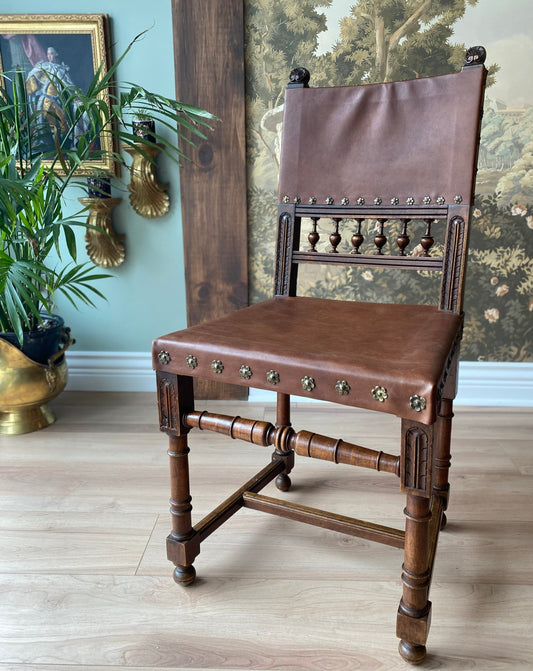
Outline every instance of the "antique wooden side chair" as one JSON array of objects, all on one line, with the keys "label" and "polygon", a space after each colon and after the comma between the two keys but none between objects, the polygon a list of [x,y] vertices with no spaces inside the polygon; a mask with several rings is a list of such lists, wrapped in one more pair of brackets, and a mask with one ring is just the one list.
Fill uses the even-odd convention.
[{"label": "antique wooden side chair", "polygon": [[[157,373],[160,428],[169,435],[172,530],[167,540],[168,558],[175,564],[174,579],[185,586],[195,581],[194,560],[203,541],[242,506],[346,533],[405,549],[402,571],[403,593],[396,618],[401,657],[414,664],[425,658],[431,607],[428,597],[438,535],[446,520],[452,405],[456,389],[467,245],[486,71],[484,48],[475,46],[467,51],[465,67],[458,73],[414,80],[352,87],[308,88],[309,73],[303,68],[292,71],[286,93],[279,184],[278,230],[274,298],[222,317],[154,340],[153,361]],[[287,492],[295,454],[388,472],[398,477],[401,490],[406,494],[405,530],[397,530],[258,494],[274,478],[279,489]],[[300,264],[335,264],[441,272],[438,305],[375,303],[297,296],[297,275]],[[214,431],[274,449],[271,462],[199,523],[192,527],[188,467],[188,433],[194,428]],[[391,455],[304,430],[294,431],[290,421],[290,394],[397,415],[401,420],[400,456]],[[194,410],[193,377],[223,381],[277,392],[277,424]],[[331,223],[328,252],[320,249],[318,219]],[[348,251],[341,244],[340,226],[351,234]],[[306,244],[302,221],[310,220]],[[433,237],[441,224],[442,244]]]}]

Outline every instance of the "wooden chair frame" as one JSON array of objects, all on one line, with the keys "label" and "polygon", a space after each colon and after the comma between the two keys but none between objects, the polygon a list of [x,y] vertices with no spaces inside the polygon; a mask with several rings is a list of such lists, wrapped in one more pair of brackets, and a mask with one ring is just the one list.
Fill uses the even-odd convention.
[{"label": "wooden chair frame", "polygon": [[[400,655],[410,663],[420,663],[426,655],[426,642],[430,625],[431,603],[428,599],[439,531],[445,524],[449,493],[450,443],[454,398],[456,394],[460,330],[450,350],[444,372],[438,386],[435,417],[425,422],[401,416],[401,455],[392,455],[307,431],[295,431],[291,426],[289,393],[277,392],[277,424],[194,410],[193,375],[172,370],[171,357],[159,340],[154,343],[154,366],[157,370],[160,429],[169,435],[172,530],[167,540],[168,558],[175,564],[174,579],[182,585],[190,585],[195,579],[194,561],[200,551],[201,543],[239,509],[246,507],[404,549],[402,578],[403,592],[397,615],[397,635],[400,639]],[[282,195],[279,207],[275,286],[275,296],[296,296],[298,268],[301,263],[359,264],[416,270],[427,269],[442,271],[439,310],[461,316],[471,198],[471,193],[451,203],[390,205],[345,202],[341,204],[291,201]],[[289,489],[295,454],[383,471],[399,477],[401,490],[406,494],[405,530],[399,530],[288,502],[258,493],[272,480],[282,492]],[[195,428],[212,431],[255,444],[274,447],[271,462],[196,525],[192,525],[188,462],[188,433]],[[428,224],[420,243],[424,253],[416,257],[404,255],[407,222],[421,220]],[[399,253],[387,256],[380,252],[387,239],[382,228],[388,219],[401,220],[405,225],[397,240]],[[336,227],[330,238],[332,252],[316,252],[316,223],[320,217],[332,218]],[[360,225],[352,237],[353,253],[337,253],[340,236],[337,224],[348,217]],[[432,244],[431,223],[442,219],[447,224],[443,258],[428,255]],[[374,255],[360,254],[362,220],[377,219]],[[314,230],[308,235],[311,251],[300,251],[301,223],[303,217],[312,219]],[[485,49],[476,46],[468,51],[465,67],[484,67]],[[308,73],[302,69],[291,74],[290,87],[307,87]],[[423,399],[411,396],[411,409],[420,410]]]}]

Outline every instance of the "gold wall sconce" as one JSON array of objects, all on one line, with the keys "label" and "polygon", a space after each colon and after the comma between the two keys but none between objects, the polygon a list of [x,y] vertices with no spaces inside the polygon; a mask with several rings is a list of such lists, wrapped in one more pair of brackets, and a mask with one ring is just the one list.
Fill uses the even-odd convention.
[{"label": "gold wall sconce", "polygon": [[166,191],[169,185],[160,183],[157,178],[156,171],[155,159],[162,149],[148,146],[143,143],[135,143],[135,146],[124,146],[123,148],[132,158],[132,164],[130,168],[130,183],[128,187],[130,194],[129,199],[134,210],[141,216],[147,218],[159,218],[168,212],[170,200]]},{"label": "gold wall sconce", "polygon": [[111,217],[113,209],[121,202],[122,198],[88,196],[79,198],[80,203],[89,209],[89,213],[87,223],[99,229],[90,228],[86,229],[85,239],[88,256],[94,264],[104,268],[118,267],[125,261],[125,249],[123,243],[125,236],[114,231]]}]

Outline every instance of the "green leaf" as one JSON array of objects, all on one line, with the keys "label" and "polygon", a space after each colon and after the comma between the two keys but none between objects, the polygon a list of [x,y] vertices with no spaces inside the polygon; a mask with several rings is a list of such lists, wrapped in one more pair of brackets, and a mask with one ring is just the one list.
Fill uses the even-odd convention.
[{"label": "green leaf", "polygon": [[76,261],[77,250],[76,239],[74,232],[70,226],[64,225],[63,227],[63,231],[65,235],[66,242],[69,253],[72,259]]}]

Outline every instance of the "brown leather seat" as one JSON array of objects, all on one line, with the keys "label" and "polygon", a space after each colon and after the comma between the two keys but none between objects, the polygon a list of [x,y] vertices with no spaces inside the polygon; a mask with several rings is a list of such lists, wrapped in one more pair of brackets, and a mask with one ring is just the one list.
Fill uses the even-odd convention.
[{"label": "brown leather seat", "polygon": [[[303,297],[277,297],[230,314],[225,317],[158,338],[154,344],[154,352],[168,351],[174,372],[259,388],[387,412],[429,423],[435,422],[438,392],[460,335],[462,320],[459,315],[441,311],[432,306],[362,303]],[[387,390],[387,399],[377,400],[371,393],[377,382]],[[410,408],[409,399],[416,395],[426,399],[425,409]],[[187,365],[190,356],[195,357],[196,365],[193,369]],[[270,381],[267,376],[272,369],[280,376]],[[213,361],[221,361],[223,370],[213,365]],[[345,381],[348,386],[338,385],[339,381]]]},{"label": "brown leather seat", "polygon": [[[485,78],[483,47],[470,48],[462,72],[437,77],[357,87],[308,88],[309,74],[303,69],[294,70],[286,92],[280,174],[274,298],[218,319],[157,338],[153,346],[153,364],[157,372],[160,428],[169,435],[170,447],[172,530],[167,540],[168,557],[175,565],[174,580],[189,585],[195,578],[194,562],[203,541],[240,508],[248,507],[404,549],[403,592],[396,618],[401,657],[414,664],[424,660],[432,608],[428,598],[439,530],[445,525],[449,490],[450,442],[463,316],[462,310],[469,225]],[[288,490],[295,454],[379,470],[399,477],[399,487],[406,495],[405,532],[258,494],[273,479],[280,490]],[[195,428],[210,430],[260,445],[274,445],[273,460],[198,524],[192,526],[188,468],[188,433]],[[297,296],[298,270],[303,263],[441,272],[439,300],[436,306],[359,302]],[[290,395],[303,396],[397,415],[401,420],[400,455],[392,455],[303,430],[296,432],[290,422]],[[194,410],[194,377],[277,391],[277,423]],[[319,245],[318,224],[331,227],[328,252]],[[410,232],[411,224],[423,222],[425,233]],[[445,233],[436,244],[433,232],[439,225]],[[312,223],[306,239],[302,226]],[[349,238],[351,249],[340,243]]]}]

